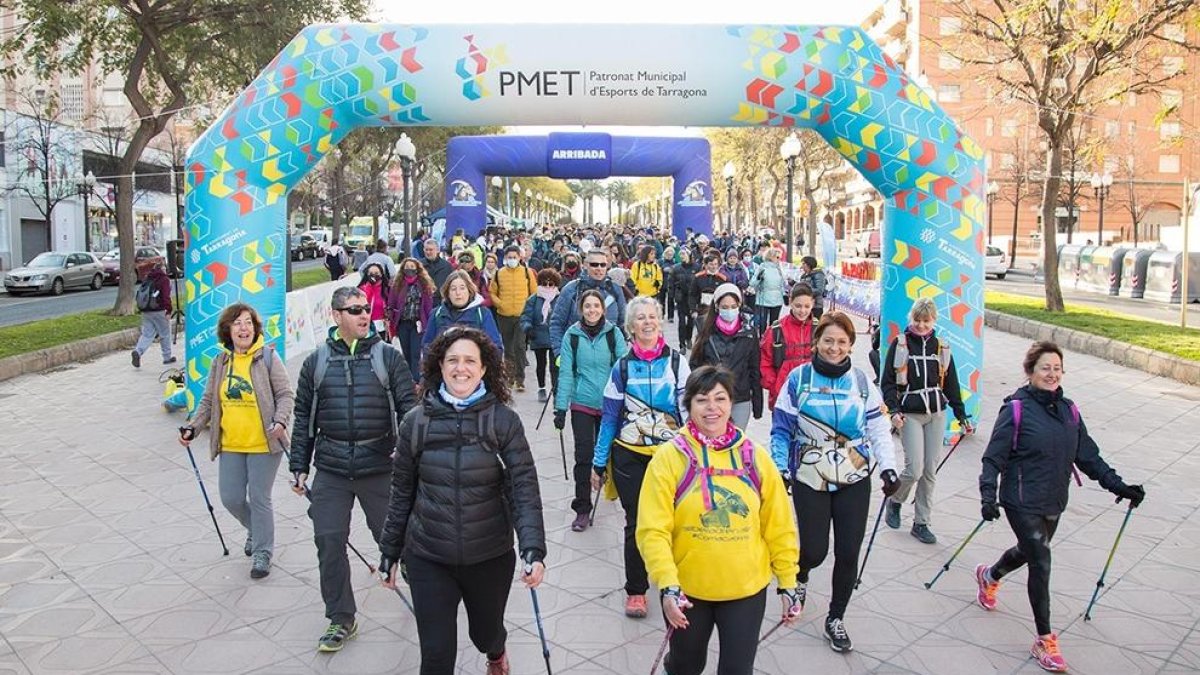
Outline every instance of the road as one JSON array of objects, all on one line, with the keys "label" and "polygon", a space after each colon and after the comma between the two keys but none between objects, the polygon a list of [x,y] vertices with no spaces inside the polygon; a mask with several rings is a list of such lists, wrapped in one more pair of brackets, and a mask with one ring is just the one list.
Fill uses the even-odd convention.
[{"label": "road", "polygon": [[[9,326],[81,312],[108,309],[114,305],[117,293],[117,286],[104,286],[101,291],[81,290],[68,291],[61,296],[23,296],[16,299],[0,291],[0,327]],[[293,271],[299,271],[321,266],[324,261],[319,258],[293,263]]]},{"label": "road", "polygon": [[[1178,325],[1180,314],[1179,305],[1160,302],[1102,295],[1090,292],[1078,291],[1070,288],[1068,283],[1064,282],[1062,290],[1065,303],[1101,309],[1174,325]],[[986,287],[990,290],[1040,298],[1045,298],[1044,284],[1039,276],[1035,282],[1035,277],[1010,273],[1004,280],[988,279]],[[1188,309],[1188,327],[1200,328],[1200,304],[1192,303]]]}]

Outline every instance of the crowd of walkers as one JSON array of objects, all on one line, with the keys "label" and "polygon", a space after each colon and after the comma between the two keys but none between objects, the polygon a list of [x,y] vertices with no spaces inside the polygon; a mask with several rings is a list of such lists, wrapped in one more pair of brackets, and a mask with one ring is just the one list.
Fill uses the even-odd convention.
[{"label": "crowd of walkers", "polygon": [[[933,492],[949,413],[965,435],[976,431],[966,412],[950,344],[937,333],[937,306],[926,298],[913,303],[906,328],[889,340],[875,375],[850,362],[858,331],[847,314],[825,310],[827,278],[811,256],[794,271],[782,263],[780,242],[755,238],[663,237],[648,231],[578,228],[523,233],[489,232],[472,241],[458,232],[448,248],[425,236],[395,265],[384,248],[361,264],[361,283],[333,291],[328,339],[305,358],[294,390],[254,308],[238,303],[223,311],[216,331],[223,350],[211,364],[203,394],[179,441],[186,446],[207,428],[210,459],[219,461],[219,500],[244,529],[252,579],[268,576],[274,551],[273,479],[286,456],[293,492],[308,500],[328,628],[316,643],[320,652],[338,652],[359,631],[348,549],[351,512],[356,501],[380,550],[377,568],[350,547],[395,592],[410,588],[424,675],[456,673],[458,605],[465,606],[471,644],[486,657],[488,675],[510,673],[504,618],[515,569],[535,597],[554,552],[547,545],[537,467],[512,395],[525,391],[528,350],[534,353],[538,401],[552,407],[554,429],[573,438],[572,532],[588,530],[600,495],[619,500],[623,511],[624,611],[632,620],[648,617],[650,588],[657,588],[667,633],[663,673],[685,675],[705,672],[713,629],[719,633],[718,674],[751,674],[771,582],[780,600],[777,628],[797,623],[805,608],[813,572],[833,552],[823,635],[837,653],[854,649],[845,614],[861,575],[873,486],[878,486],[888,527],[900,528],[903,504],[914,494],[912,537],[933,545]],[[1049,615],[1050,549],[1076,469],[1136,508],[1146,495],[1104,463],[1076,405],[1063,395],[1063,352],[1051,342],[1032,345],[1023,364],[1027,382],[1004,400],[983,457],[979,483],[982,524],[1006,516],[1017,543],[996,561],[975,568],[978,605],[993,611],[1003,579],[1024,565],[1036,634],[1031,654],[1048,672],[1067,670]],[[757,443],[746,427],[769,413],[769,438]],[[674,321],[678,347],[669,345],[663,330]]]}]

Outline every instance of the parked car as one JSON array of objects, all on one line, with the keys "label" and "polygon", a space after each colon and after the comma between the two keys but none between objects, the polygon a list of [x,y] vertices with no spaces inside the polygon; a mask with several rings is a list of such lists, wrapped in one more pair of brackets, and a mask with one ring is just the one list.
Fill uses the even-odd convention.
[{"label": "parked car", "polygon": [[[99,260],[103,266],[105,275],[104,283],[115,285],[120,283],[120,249],[112,249]],[[152,246],[137,246],[135,250],[135,269],[145,263],[157,259],[163,263],[165,268],[165,259],[162,252]]]},{"label": "parked car", "polygon": [[317,241],[310,235],[306,233],[292,235],[290,247],[292,261],[299,261],[306,258],[315,259],[318,254],[318,248]]},{"label": "parked car", "polygon": [[1003,250],[994,246],[987,246],[985,254],[985,277],[990,274],[1000,280],[1004,279],[1008,270],[1007,257]]},{"label": "parked car", "polygon": [[881,257],[881,239],[879,229],[862,232],[856,235],[855,242],[854,253],[856,257],[864,258],[877,257]]},{"label": "parked car", "polygon": [[322,228],[320,229],[313,229],[301,233],[312,237],[316,243],[319,256],[323,255],[325,251],[331,243],[332,235],[331,230]]},{"label": "parked car", "polygon": [[84,252],[46,252],[38,255],[26,265],[12,270],[5,275],[4,284],[8,294],[15,296],[27,293],[48,292],[54,295],[61,295],[66,289],[88,287],[94,290],[101,290],[104,278],[104,267],[93,254]]}]

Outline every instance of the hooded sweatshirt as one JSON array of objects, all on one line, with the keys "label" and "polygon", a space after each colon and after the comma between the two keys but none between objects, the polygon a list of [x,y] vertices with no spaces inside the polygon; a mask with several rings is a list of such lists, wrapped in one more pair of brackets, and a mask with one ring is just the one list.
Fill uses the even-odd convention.
[{"label": "hooded sweatshirt", "polygon": [[261,334],[245,355],[229,351],[231,366],[218,386],[222,415],[220,421],[221,446],[224,452],[254,453],[268,453],[267,439],[257,405],[256,394],[251,379],[251,363],[264,344]]}]

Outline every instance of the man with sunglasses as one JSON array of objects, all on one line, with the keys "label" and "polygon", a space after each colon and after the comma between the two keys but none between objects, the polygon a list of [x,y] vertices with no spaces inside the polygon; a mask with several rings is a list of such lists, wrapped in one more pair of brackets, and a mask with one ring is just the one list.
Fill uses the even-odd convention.
[{"label": "man with sunglasses", "polygon": [[[298,380],[289,467],[294,478],[293,491],[302,496],[307,490],[311,503],[308,513],[312,521],[319,562],[320,587],[330,625],[319,641],[318,652],[337,652],[357,633],[356,610],[346,549],[353,503],[357,499],[373,536],[378,541],[386,515],[390,490],[391,460],[400,419],[416,402],[411,374],[403,354],[385,342],[374,329],[366,296],[358,287],[340,287],[332,293],[333,324],[326,342],[305,359]],[[310,490],[305,485],[313,463],[318,470]]]},{"label": "man with sunglasses", "polygon": [[557,358],[563,338],[568,328],[580,319],[578,304],[578,297],[582,292],[592,289],[598,290],[604,297],[606,318],[619,327],[624,325],[626,302],[624,292],[607,275],[610,263],[609,254],[602,248],[594,248],[585,255],[586,275],[566,284],[554,305],[550,319],[551,346]]}]

